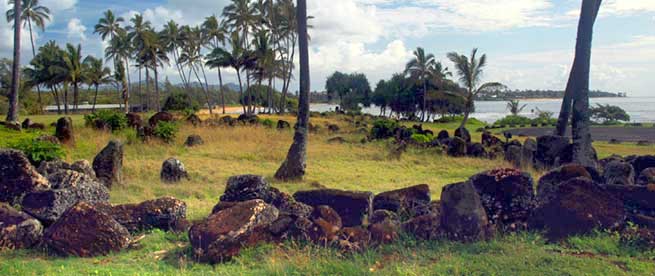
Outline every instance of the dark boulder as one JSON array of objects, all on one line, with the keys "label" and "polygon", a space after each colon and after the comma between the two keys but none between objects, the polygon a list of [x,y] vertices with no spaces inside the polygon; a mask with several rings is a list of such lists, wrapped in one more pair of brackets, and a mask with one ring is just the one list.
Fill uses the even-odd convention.
[{"label": "dark boulder", "polygon": [[574,235],[579,235],[591,233],[594,229],[616,229],[624,222],[626,215],[622,202],[598,185],[587,178],[574,178],[558,186],[552,198],[547,202],[536,209],[530,223],[533,228],[538,229],[542,229],[546,231],[546,236],[551,240],[559,240]]},{"label": "dark boulder", "polygon": [[296,192],[293,196],[296,200],[305,204],[315,207],[322,205],[327,205],[334,209],[340,216],[343,222],[343,226],[350,227],[361,225],[366,217],[367,217],[371,214],[373,195],[371,192],[366,192],[346,191],[330,189],[318,189],[320,190],[302,191]]},{"label": "dark boulder", "polygon": [[338,240],[337,247],[343,251],[348,252],[360,252],[368,248],[371,241],[371,234],[368,230],[361,227],[344,227],[338,234]]},{"label": "dark boulder", "polygon": [[575,178],[582,177],[590,180],[594,180],[590,172],[585,167],[575,164],[570,164],[552,170],[542,176],[539,180],[537,188],[537,203],[540,205],[544,204],[550,200],[555,194],[559,186],[567,181]]},{"label": "dark boulder", "polygon": [[200,126],[202,123],[202,121],[199,116],[195,114],[191,114],[186,118],[186,122],[189,123],[195,127]]},{"label": "dark boulder", "polygon": [[149,125],[145,125],[137,128],[137,137],[139,138],[143,141],[147,141],[148,140],[153,136],[154,136],[154,128]]},{"label": "dark boulder", "polygon": [[86,160],[81,160],[77,161],[72,164],[69,164],[63,161],[59,160],[55,160],[51,161],[45,161],[40,164],[37,170],[39,173],[45,177],[58,172],[68,170],[72,170],[80,173],[85,174],[95,179],[96,177],[95,173],[90,163]]},{"label": "dark boulder", "polygon": [[482,134],[481,140],[483,145],[487,147],[491,147],[498,146],[503,144],[502,140],[498,138],[491,133],[487,131],[484,131]]},{"label": "dark boulder", "polygon": [[165,197],[147,201],[137,204],[127,204],[112,206],[102,210],[109,214],[129,231],[133,233],[145,230],[156,229],[160,229],[166,231],[186,231],[186,212],[187,208],[186,203],[172,197]]},{"label": "dark boulder", "polygon": [[23,130],[24,129],[29,129],[32,124],[34,123],[31,119],[27,118],[22,122],[21,126]]},{"label": "dark boulder", "polygon": [[445,130],[443,130],[439,132],[437,136],[437,140],[441,141],[446,140],[450,138],[449,132]]},{"label": "dark boulder", "polygon": [[48,180],[40,174],[37,171],[22,152],[16,150],[4,149],[0,149],[0,202],[17,203],[24,195],[35,191],[48,189],[50,186]]},{"label": "dark boulder", "polygon": [[376,209],[372,214],[368,220],[369,224],[373,224],[382,222],[386,220],[392,220],[390,221],[400,222],[400,218],[398,214],[392,211],[387,210],[383,209]]},{"label": "dark boulder", "polygon": [[390,220],[384,220],[384,221],[377,223],[369,225],[368,229],[371,234],[371,239],[374,243],[381,244],[391,243],[395,241],[399,238],[399,234],[401,229],[399,224],[397,222]]},{"label": "dark boulder", "polygon": [[238,122],[244,125],[257,125],[259,122],[260,121],[258,116],[254,114],[241,114],[237,119]]},{"label": "dark boulder", "polygon": [[488,218],[480,198],[473,185],[469,182],[463,182],[461,183],[451,184],[444,187],[441,195],[442,211],[441,224],[447,236],[454,240],[465,242],[483,240],[490,238],[493,234],[492,227],[489,223]]},{"label": "dark boulder", "polygon": [[73,120],[69,117],[63,117],[57,120],[56,124],[55,137],[57,137],[62,144],[70,144],[74,143]]},{"label": "dark boulder", "polygon": [[290,123],[286,121],[282,120],[278,120],[276,128],[279,130],[288,129],[292,128],[291,127]]},{"label": "dark boulder", "polygon": [[126,115],[128,126],[128,127],[136,129],[137,128],[142,126],[143,125],[143,121],[140,115],[135,113],[127,113]]},{"label": "dark boulder", "polygon": [[651,168],[648,168],[643,170],[640,174],[637,180],[637,185],[642,185],[655,184],[655,167]]},{"label": "dark boulder", "polygon": [[536,204],[534,194],[533,181],[532,177],[528,174],[515,169],[496,169],[490,171],[478,174],[469,179],[479,195],[490,223],[496,225],[498,229],[509,231],[523,230],[527,228],[527,221]]},{"label": "dark boulder", "polygon": [[629,160],[625,160],[632,164],[633,167],[635,171],[640,173],[649,168],[655,168],[655,155],[648,155],[644,156],[640,156],[632,158]]},{"label": "dark boulder", "polygon": [[429,214],[416,217],[409,220],[402,224],[402,229],[407,233],[412,235],[417,238],[425,240],[435,240],[440,238],[444,235],[443,230],[441,223],[441,214],[436,213],[432,214]]},{"label": "dark boulder", "polygon": [[547,135],[545,136],[541,136],[537,138],[537,150],[535,155],[535,159],[539,167],[547,169],[563,165],[562,159],[570,145],[568,137],[559,136]]},{"label": "dark boulder", "polygon": [[105,186],[109,187],[122,181],[122,171],[124,151],[122,143],[116,140],[111,140],[108,144],[101,152],[97,154],[93,162],[93,168],[96,174],[96,176]]},{"label": "dark boulder", "polygon": [[271,224],[277,220],[278,216],[278,210],[274,207],[261,200],[250,200],[238,204],[231,208],[223,210],[211,215],[203,221],[193,225],[189,231],[189,238],[195,255],[199,261],[214,263],[223,262],[239,254],[242,248],[255,245],[259,243],[268,241],[272,239],[268,229]]},{"label": "dark boulder", "polygon": [[456,157],[461,157],[466,156],[467,150],[467,146],[466,141],[458,137],[455,137],[451,139],[450,140],[447,147],[447,152],[449,156]]},{"label": "dark boulder", "polygon": [[225,116],[221,117],[219,121],[220,121],[222,125],[229,126],[235,126],[236,124],[236,120],[230,116]]},{"label": "dark boulder", "polygon": [[454,135],[456,137],[458,137],[465,141],[466,143],[470,143],[471,141],[471,137],[470,133],[466,128],[461,127],[457,129],[456,128]]},{"label": "dark boulder", "polygon": [[521,167],[522,151],[522,147],[514,145],[511,145],[506,148],[505,155],[505,161],[506,161],[513,165],[514,167],[519,168]]},{"label": "dark boulder", "polygon": [[28,194],[23,198],[22,203],[23,210],[41,221],[46,225],[50,225],[59,219],[65,211],[80,201],[84,201],[92,203],[103,202],[108,202],[109,198],[109,190],[90,176],[71,170],[65,170],[49,175],[48,179],[53,189],[32,192]]},{"label": "dark boulder", "polygon": [[468,156],[472,157],[481,158],[487,157],[487,153],[484,147],[481,143],[472,143],[467,145],[467,152]]},{"label": "dark boulder", "polygon": [[423,184],[381,193],[375,196],[373,200],[373,210],[383,209],[392,211],[401,214],[411,216],[415,216],[416,214],[415,209],[421,209],[430,204],[431,199],[429,185]]},{"label": "dark boulder", "polygon": [[155,114],[148,120],[149,125],[153,128],[155,128],[159,123],[160,122],[170,122],[174,121],[174,117],[173,114],[166,112],[159,112]]},{"label": "dark boulder", "polygon": [[190,179],[189,175],[183,163],[179,160],[174,158],[170,158],[163,162],[160,174],[160,178],[163,182],[174,183],[179,182],[184,179]]},{"label": "dark boulder", "polygon": [[201,136],[197,135],[191,135],[189,136],[188,136],[185,142],[185,146],[188,147],[192,147],[199,146],[204,144],[204,142]]},{"label": "dark boulder", "polygon": [[531,138],[527,139],[526,139],[522,147],[521,148],[521,165],[525,168],[530,168],[534,167],[535,163],[535,157],[537,150],[537,141]]},{"label": "dark boulder", "polygon": [[638,213],[651,215],[655,215],[655,185],[641,186],[607,185],[603,187],[611,194],[622,201],[627,210],[633,213]]},{"label": "dark boulder", "polygon": [[277,199],[278,193],[272,189],[262,176],[254,175],[241,175],[229,177],[226,187],[224,194],[220,198],[221,201],[230,202],[238,202],[256,199],[260,199],[270,204]]},{"label": "dark boulder", "polygon": [[4,249],[23,249],[30,248],[35,245],[41,240],[43,228],[42,224],[39,221],[25,213],[16,210],[9,205],[4,203],[0,203],[0,252]]},{"label": "dark boulder", "polygon": [[323,205],[315,207],[310,218],[313,224],[312,228],[306,234],[311,240],[320,244],[327,244],[336,241],[339,232],[343,226],[341,218],[337,212],[329,206]]},{"label": "dark boulder", "polygon": [[49,250],[63,256],[92,257],[105,255],[125,249],[130,243],[131,237],[127,229],[121,225],[109,215],[95,208],[92,204],[85,202],[80,202],[75,205],[66,211],[58,221],[47,229],[44,234],[44,243]]},{"label": "dark boulder", "polygon": [[635,171],[631,164],[621,161],[614,161],[607,164],[604,168],[604,174],[605,184],[614,185],[634,185],[635,177]]}]

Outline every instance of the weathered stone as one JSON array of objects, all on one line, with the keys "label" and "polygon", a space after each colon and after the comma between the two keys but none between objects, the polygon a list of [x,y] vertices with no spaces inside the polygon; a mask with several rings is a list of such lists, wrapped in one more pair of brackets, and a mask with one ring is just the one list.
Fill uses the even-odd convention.
[{"label": "weathered stone", "polygon": [[33,123],[31,119],[27,118],[22,122],[21,126],[23,129],[27,129],[30,128],[30,127]]},{"label": "weathered stone", "polygon": [[484,131],[482,134],[481,140],[483,145],[487,147],[491,147],[498,146],[503,144],[502,140],[498,138],[491,133],[487,131]]},{"label": "weathered stone", "polygon": [[79,202],[65,212],[59,220],[45,231],[44,236],[44,243],[51,251],[63,256],[91,257],[105,255],[125,249],[129,244],[131,237],[127,229],[121,225],[109,215],[95,208],[92,204],[85,202]]},{"label": "weathered stone", "polygon": [[535,201],[532,177],[528,174],[515,169],[497,169],[478,174],[469,179],[479,195],[490,223],[495,225],[500,229],[507,231],[513,231],[526,229],[529,216],[535,206]]},{"label": "weathered stone", "polygon": [[442,144],[444,143],[440,141],[442,141],[446,140],[450,138],[449,132],[445,130],[443,130],[439,132],[437,136],[437,140],[439,140]]},{"label": "weathered stone", "polygon": [[635,177],[635,173],[634,169],[631,164],[625,162],[619,161],[614,161],[607,164],[604,168],[604,179],[606,180],[605,184],[616,185],[634,185]]},{"label": "weathered stone", "polygon": [[165,112],[159,112],[155,114],[148,121],[150,126],[154,128],[155,127],[160,123],[158,122],[170,122],[174,121],[174,117],[171,113]]},{"label": "weathered stone", "polygon": [[163,162],[160,174],[160,178],[163,182],[174,183],[179,182],[184,179],[190,179],[189,175],[183,163],[177,159],[171,158]]},{"label": "weathered stone", "polygon": [[641,156],[635,157],[629,161],[632,165],[635,171],[640,173],[649,168],[655,168],[655,155],[648,155],[644,156]]},{"label": "weathered stone", "polygon": [[61,142],[56,136],[50,135],[42,135],[34,139],[37,141],[49,143],[57,145],[61,144]]},{"label": "weathered stone", "polygon": [[238,122],[245,125],[255,125],[259,123],[259,118],[257,115],[253,114],[241,114],[237,119]]},{"label": "weathered stone", "polygon": [[74,143],[74,137],[73,122],[71,118],[69,117],[63,117],[59,119],[58,120],[56,124],[55,137],[57,137],[62,144],[70,144]]},{"label": "weathered stone", "polygon": [[636,186],[614,185],[608,185],[604,186],[607,192],[608,192],[618,199],[622,200],[627,209],[635,213],[644,213],[655,214],[655,185],[651,185],[645,186]]},{"label": "weathered stone", "polygon": [[368,247],[371,242],[371,233],[367,230],[361,227],[345,227],[339,232],[338,237],[338,242],[337,246],[343,251],[348,252],[360,252],[368,248]]},{"label": "weathered stone", "polygon": [[467,150],[467,146],[466,141],[458,137],[455,137],[449,140],[447,151],[448,155],[454,157],[461,157],[466,156]]},{"label": "weathered stone", "polygon": [[197,135],[191,135],[189,136],[188,136],[185,142],[185,146],[189,147],[193,147],[205,144],[201,136]]},{"label": "weathered stone", "polygon": [[191,124],[196,127],[202,124],[202,121],[199,116],[195,114],[191,114],[186,118],[186,122]]},{"label": "weathered stone", "polygon": [[329,206],[335,210],[340,216],[343,222],[343,226],[350,227],[361,225],[366,217],[371,213],[372,206],[373,194],[369,192],[364,192],[346,191],[330,189],[318,189],[320,190],[302,191],[297,192],[292,196],[298,201],[314,207],[325,205]]},{"label": "weathered stone", "polygon": [[321,243],[327,243],[335,241],[337,239],[337,235],[343,226],[341,218],[337,212],[330,207],[325,205],[321,205],[316,207],[311,215],[311,220],[314,225],[314,229],[309,232],[309,236],[313,241]]},{"label": "weathered stone", "polygon": [[37,244],[40,240],[42,236],[43,227],[39,221],[25,213],[18,211],[7,204],[3,203],[0,203],[0,252],[3,249],[24,249],[29,248]]},{"label": "weathered stone", "polygon": [[563,164],[562,160],[562,156],[566,155],[565,153],[570,145],[568,137],[559,136],[547,135],[545,136],[541,136],[537,138],[537,150],[535,156],[537,164],[540,168],[551,168],[559,166]]},{"label": "weathered stone", "polygon": [[189,238],[195,255],[200,261],[216,263],[228,260],[232,257],[238,255],[242,248],[255,245],[272,239],[267,228],[278,218],[278,210],[274,207],[261,200],[250,200],[238,204],[231,208],[220,211],[210,216],[203,221],[192,226],[189,232]]},{"label": "weathered stone", "polygon": [[369,219],[369,224],[373,224],[382,222],[386,220],[389,220],[399,222],[400,220],[398,214],[392,211],[387,210],[383,209],[376,209],[372,214]]},{"label": "weathered stone", "polygon": [[279,130],[288,129],[292,128],[291,127],[290,123],[286,121],[282,120],[278,120],[276,128]]},{"label": "weathered stone", "polygon": [[537,150],[537,144],[536,140],[530,138],[526,140],[525,141],[521,149],[521,165],[526,168],[530,168],[534,166],[535,164],[535,157]]},{"label": "weathered stone", "polygon": [[470,143],[471,141],[471,137],[470,133],[466,128],[461,127],[457,129],[456,128],[454,135],[456,137],[458,137],[465,141],[466,143]]},{"label": "weathered stone", "polygon": [[262,176],[252,175],[240,175],[238,176],[233,176],[228,179],[224,194],[220,198],[221,201],[234,202],[246,201],[254,199],[260,199],[267,203],[271,203],[276,199],[277,193],[271,189],[270,185],[265,180]]},{"label": "weathered stone", "polygon": [[111,215],[114,219],[132,233],[145,230],[156,229],[160,229],[166,231],[183,231],[186,223],[186,212],[187,208],[186,203],[175,198],[171,197],[165,197],[157,199],[146,201],[139,204],[127,204],[111,206],[107,209],[102,210]]},{"label": "weathered stone", "polygon": [[444,187],[441,195],[442,209],[442,219],[441,223],[447,235],[452,239],[465,242],[472,241],[483,240],[491,237],[492,233],[488,218],[480,198],[473,185],[469,182],[464,182],[449,185]]},{"label": "weathered stone", "polygon": [[443,230],[441,226],[441,219],[442,219],[440,214],[428,214],[413,218],[402,224],[402,227],[405,232],[411,234],[415,237],[420,239],[429,240],[433,240],[438,239],[444,235]]},{"label": "weathered stone", "polygon": [[624,222],[626,215],[622,202],[616,198],[610,193],[604,190],[597,184],[586,178],[581,177],[572,179],[558,186],[552,198],[547,202],[536,209],[530,222],[531,226],[537,229],[545,229],[547,237],[551,240],[559,240],[574,235],[578,235],[591,233],[595,229],[615,229]]},{"label": "weathered stone", "polygon": [[655,184],[655,167],[651,168],[648,168],[643,170],[640,174],[637,180],[637,185],[642,185]]},{"label": "weathered stone", "polygon": [[521,167],[522,151],[522,147],[514,145],[509,145],[511,146],[508,146],[505,152],[505,160],[513,165],[514,167],[519,168]]},{"label": "weathered stone", "polygon": [[230,126],[234,126],[236,124],[236,120],[230,116],[224,116],[220,118],[220,121],[222,125]]},{"label": "weathered stone", "polygon": [[373,210],[384,209],[399,213],[405,215],[412,216],[416,215],[414,210],[429,204],[431,202],[429,185],[423,184],[381,193],[375,196],[373,200]]},{"label": "weathered stone", "polygon": [[574,164],[569,164],[550,171],[540,178],[537,188],[537,201],[538,205],[542,205],[548,202],[555,194],[559,186],[571,179],[582,177],[593,181],[593,178],[587,169],[582,166]]},{"label": "weathered stone", "polygon": [[393,242],[399,238],[400,227],[398,223],[394,221],[388,220],[384,220],[384,221],[377,223],[369,225],[368,229],[371,234],[371,240],[376,243],[380,244],[384,244]]},{"label": "weathered stone", "polygon": [[135,129],[142,126],[143,125],[143,121],[140,115],[135,113],[127,113],[126,116],[128,124],[128,127],[132,128],[136,128]]},{"label": "weathered stone", "polygon": [[25,194],[36,191],[48,189],[50,186],[46,178],[39,174],[35,168],[30,163],[26,156],[21,151],[6,149],[0,149],[0,202],[17,203]]},{"label": "weathered stone", "polygon": [[105,186],[109,187],[122,181],[122,171],[124,150],[122,143],[116,140],[111,140],[108,144],[95,158],[93,162],[93,168],[96,174],[96,176]]},{"label": "weathered stone", "polygon": [[71,170],[79,172],[87,175],[93,178],[94,179],[96,179],[95,171],[94,171],[92,166],[90,162],[86,160],[78,160],[71,164],[70,167]]},{"label": "weathered stone", "polygon": [[468,156],[479,158],[482,158],[487,157],[487,153],[484,147],[481,143],[472,143],[467,145],[467,152]]},{"label": "weathered stone", "polygon": [[95,180],[91,176],[70,170],[65,170],[49,175],[48,179],[53,189],[32,192],[26,195],[22,201],[22,206],[24,211],[37,218],[46,225],[50,225],[59,219],[65,211],[80,201],[84,201],[92,203],[101,202],[107,202],[109,199],[109,191],[105,186]]}]

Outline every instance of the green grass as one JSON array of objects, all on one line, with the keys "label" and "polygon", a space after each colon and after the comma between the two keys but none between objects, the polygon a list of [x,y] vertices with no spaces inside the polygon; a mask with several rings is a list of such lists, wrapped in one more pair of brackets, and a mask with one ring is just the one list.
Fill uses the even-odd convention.
[{"label": "green grass", "polygon": [[[391,158],[389,141],[360,144],[364,135],[356,133],[356,128],[345,121],[322,118],[311,118],[314,124],[338,123],[343,131],[338,134],[329,134],[325,128],[318,134],[311,135],[308,153],[308,174],[303,181],[291,183],[273,181],[273,174],[284,158],[292,137],[292,131],[279,131],[262,127],[214,128],[195,128],[185,125],[172,145],[154,141],[144,144],[135,139],[135,131],[127,130],[111,134],[84,128],[82,116],[73,116],[76,133],[76,146],[66,147],[66,160],[91,159],[112,139],[125,141],[124,183],[113,187],[111,193],[111,203],[133,203],[163,196],[174,196],[188,203],[188,217],[194,221],[206,217],[224,190],[227,178],[233,175],[250,173],[263,175],[276,187],[288,193],[322,186],[333,188],[380,192],[422,183],[430,185],[433,198],[437,200],[444,185],[464,180],[477,172],[508,165],[504,162],[465,158],[449,158],[434,150],[411,149],[398,159]],[[0,252],[0,275],[650,275],[655,271],[655,252],[644,252],[621,245],[616,234],[601,233],[587,237],[577,237],[560,244],[547,244],[538,234],[524,234],[499,237],[489,242],[462,244],[443,241],[421,242],[406,238],[396,243],[353,255],[344,255],[334,250],[290,242],[280,245],[264,245],[247,250],[231,262],[214,266],[196,263],[192,259],[187,236],[156,231],[147,233],[139,247],[114,255],[89,259],[56,257],[34,250]],[[159,170],[163,161],[171,156],[179,158],[191,173],[191,180],[176,184],[164,184],[159,181]],[[599,155],[643,153],[643,149],[636,146],[598,144]],[[21,133],[0,129],[0,146],[6,146],[9,141],[38,136],[39,132]],[[189,134],[200,134],[206,142],[203,146],[187,150],[182,144]],[[436,133],[442,129],[454,130],[458,125],[452,124],[423,124]],[[56,116],[35,116],[33,120],[48,125],[56,120]],[[344,144],[329,144],[327,139],[339,135],[349,142]],[[281,118],[291,122],[294,118],[270,116],[273,121]],[[479,140],[480,133],[471,132],[475,140]],[[55,130],[48,128],[44,133],[52,134]]]}]

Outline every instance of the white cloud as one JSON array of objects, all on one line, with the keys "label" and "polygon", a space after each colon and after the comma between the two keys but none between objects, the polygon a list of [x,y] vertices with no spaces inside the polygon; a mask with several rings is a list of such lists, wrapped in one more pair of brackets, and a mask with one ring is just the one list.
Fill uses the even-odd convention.
[{"label": "white cloud", "polygon": [[635,13],[640,12],[655,12],[655,1],[651,0],[606,0],[601,8],[604,12],[612,14],[620,14],[622,15]]},{"label": "white cloud", "polygon": [[74,8],[78,1],[76,0],[43,0],[39,2],[41,5],[49,8],[53,13]]},{"label": "white cloud", "polygon": [[81,42],[86,40],[86,36],[85,33],[87,29],[81,22],[82,21],[78,18],[74,18],[70,19],[67,25],[67,37],[70,39],[75,39],[80,41]]}]

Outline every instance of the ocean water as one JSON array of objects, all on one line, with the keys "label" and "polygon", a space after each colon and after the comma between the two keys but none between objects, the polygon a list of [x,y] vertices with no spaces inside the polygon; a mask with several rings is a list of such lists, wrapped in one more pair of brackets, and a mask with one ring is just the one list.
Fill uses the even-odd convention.
[{"label": "ocean water", "polygon": [[[627,98],[594,98],[590,99],[590,105],[594,106],[597,104],[607,104],[619,106],[625,110],[631,116],[631,122],[646,123],[655,123],[655,97],[631,97]],[[471,116],[488,123],[492,123],[510,114],[507,108],[507,102],[501,101],[476,101],[476,112]],[[535,117],[537,108],[540,110],[554,112],[556,117],[558,115],[561,107],[562,99],[540,99],[538,100],[522,100],[521,103],[527,105],[521,114],[522,116],[531,117]],[[321,112],[334,110],[337,105],[325,104],[311,104],[310,110]],[[375,115],[380,115],[380,108],[373,106],[372,107],[363,109],[363,112]]]}]

